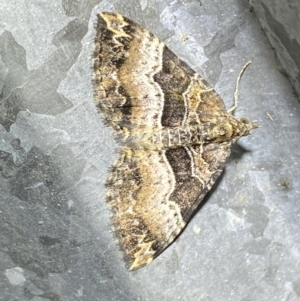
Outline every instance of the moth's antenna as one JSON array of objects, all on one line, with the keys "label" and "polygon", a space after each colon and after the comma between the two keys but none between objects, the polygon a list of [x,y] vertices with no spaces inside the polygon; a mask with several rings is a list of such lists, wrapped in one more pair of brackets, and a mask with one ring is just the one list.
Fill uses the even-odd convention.
[{"label": "moth's antenna", "polygon": [[235,112],[233,111],[237,108],[238,102],[238,93],[239,83],[243,74],[246,69],[251,63],[251,61],[250,61],[246,63],[240,72],[240,73],[237,79],[236,84],[236,88],[234,94],[234,103],[233,107],[228,110],[227,112],[230,113]]}]

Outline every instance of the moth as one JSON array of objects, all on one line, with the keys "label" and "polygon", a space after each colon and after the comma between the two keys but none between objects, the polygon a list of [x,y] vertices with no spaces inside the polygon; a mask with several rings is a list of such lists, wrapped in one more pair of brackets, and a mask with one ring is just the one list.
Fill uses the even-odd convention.
[{"label": "moth", "polygon": [[93,71],[94,99],[106,125],[114,128],[119,145],[118,158],[112,167],[106,184],[107,190],[107,200],[113,210],[112,225],[130,271],[148,264],[172,243],[186,225],[195,210],[221,173],[231,152],[231,147],[240,137],[249,135],[258,125],[245,119],[236,119],[225,107],[221,98],[207,82],[174,54],[164,43],[146,29],[118,13],[100,12],[97,16],[95,47],[93,57],[94,67]]}]

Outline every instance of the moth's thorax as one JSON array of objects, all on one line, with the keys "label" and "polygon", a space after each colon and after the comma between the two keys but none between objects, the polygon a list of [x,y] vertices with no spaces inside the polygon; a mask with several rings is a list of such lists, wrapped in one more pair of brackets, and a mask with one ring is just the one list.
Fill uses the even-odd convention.
[{"label": "moth's thorax", "polygon": [[256,124],[250,123],[245,119],[239,120],[230,115],[222,117],[211,116],[210,118],[206,117],[204,122],[193,124],[174,127],[158,127],[154,128],[142,127],[129,130],[125,128],[122,133],[123,140],[122,143],[129,147],[136,149],[156,150],[160,150],[174,148],[181,146],[198,145],[210,143],[218,143],[227,142],[232,140],[235,141],[242,136],[250,135],[250,130],[257,127]]}]

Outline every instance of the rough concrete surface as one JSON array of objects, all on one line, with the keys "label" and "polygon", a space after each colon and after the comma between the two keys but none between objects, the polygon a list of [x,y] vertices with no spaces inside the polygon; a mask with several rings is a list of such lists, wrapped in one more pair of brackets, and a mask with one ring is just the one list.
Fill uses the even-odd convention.
[{"label": "rough concrete surface", "polygon": [[[287,79],[279,70],[274,54],[255,14],[246,0],[192,0],[67,1],[18,1],[2,0],[0,7],[0,241],[0,301],[25,300],[43,301],[50,300],[102,300],[174,300],[229,301],[300,300],[300,223],[299,182],[300,106]],[[245,117],[261,125],[251,136],[242,138],[234,148],[224,174],[178,240],[173,244],[150,265],[134,272],[127,271],[110,229],[110,210],[105,201],[104,185],[109,167],[116,157],[112,130],[105,127],[93,103],[93,91],[91,83],[91,54],[93,50],[94,25],[96,13],[102,10],[119,12],[145,26],[163,40],[174,52],[208,80],[223,98],[228,108],[232,105],[236,78],[245,62],[253,60],[241,82],[239,104],[235,117]]]}]

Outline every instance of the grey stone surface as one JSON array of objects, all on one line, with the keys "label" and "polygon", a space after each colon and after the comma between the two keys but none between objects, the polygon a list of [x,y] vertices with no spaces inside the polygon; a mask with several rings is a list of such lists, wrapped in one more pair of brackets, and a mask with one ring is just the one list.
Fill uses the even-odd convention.
[{"label": "grey stone surface", "polygon": [[[278,70],[277,62],[257,19],[246,0],[202,1],[155,1],[149,0],[133,1],[17,1],[3,0],[0,7],[0,212],[0,300],[87,300],[217,300],[252,300],[300,300],[300,225],[299,182],[300,106],[287,79]],[[227,107],[231,107],[236,78],[245,61],[253,60],[241,81],[239,106],[235,115],[258,122],[261,127],[250,136],[241,139],[234,148],[224,174],[179,239],[150,265],[134,272],[127,272],[110,230],[110,211],[105,201],[104,185],[109,167],[116,157],[112,130],[105,127],[93,104],[91,80],[91,56],[93,45],[95,15],[97,11],[114,9],[145,26],[167,43],[172,50],[213,84],[224,100]]]},{"label": "grey stone surface", "polygon": [[300,15],[300,2],[297,0],[288,0],[284,1],[278,0],[248,0],[254,8],[264,30],[271,44],[274,49],[280,64],[282,70],[288,77],[297,94],[299,99],[300,95]]}]

